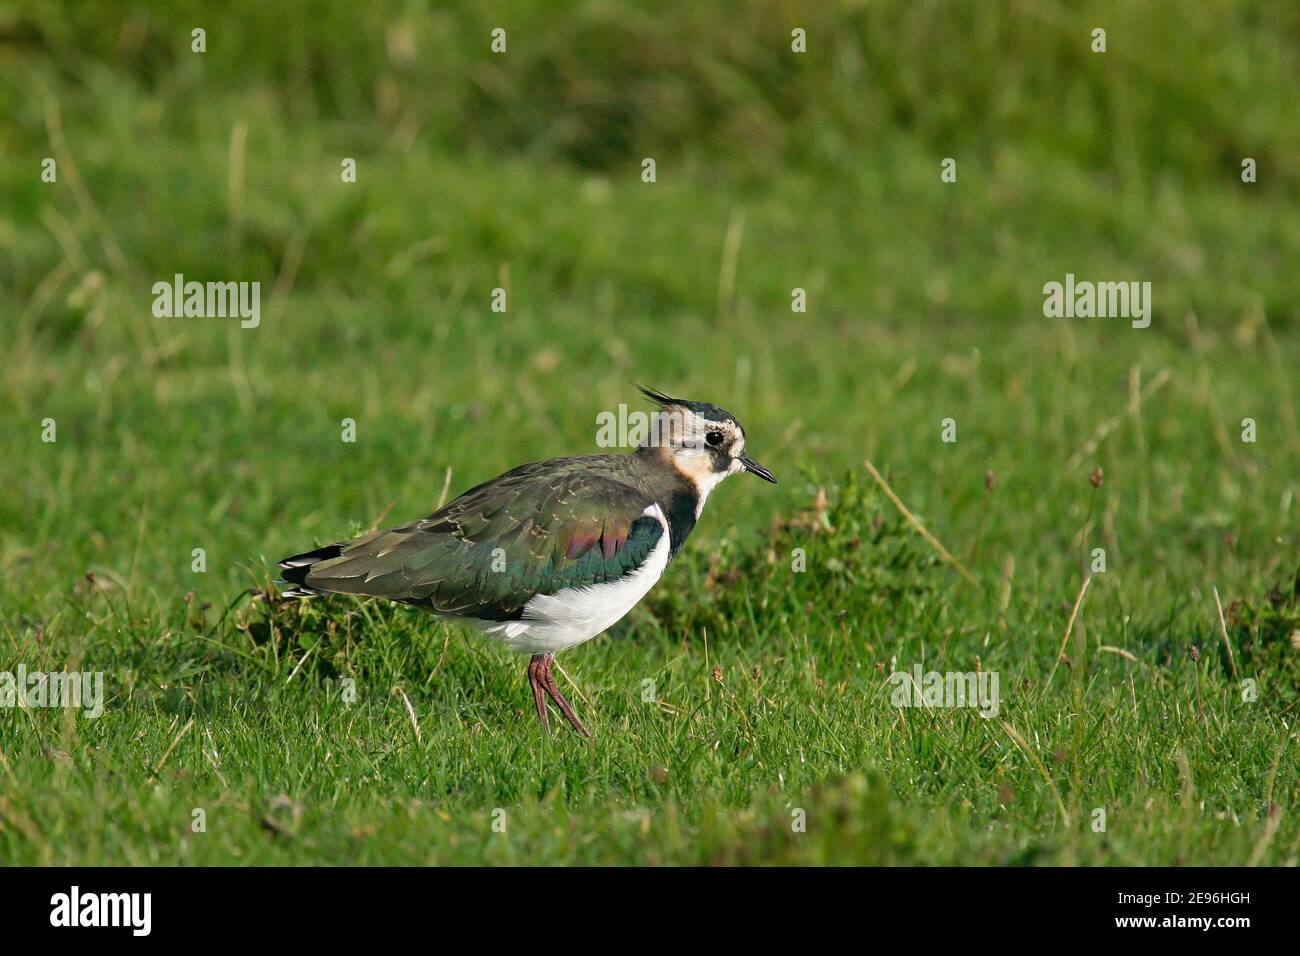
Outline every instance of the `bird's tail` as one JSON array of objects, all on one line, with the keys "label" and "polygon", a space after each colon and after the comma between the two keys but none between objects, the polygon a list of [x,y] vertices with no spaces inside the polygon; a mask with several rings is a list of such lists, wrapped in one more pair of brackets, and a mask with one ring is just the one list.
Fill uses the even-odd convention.
[{"label": "bird's tail", "polygon": [[311,569],[316,563],[338,557],[342,549],[340,544],[333,544],[283,559],[277,564],[283,573],[283,578],[276,583],[290,585],[281,592],[283,598],[312,597],[325,592],[306,583],[306,578]]}]

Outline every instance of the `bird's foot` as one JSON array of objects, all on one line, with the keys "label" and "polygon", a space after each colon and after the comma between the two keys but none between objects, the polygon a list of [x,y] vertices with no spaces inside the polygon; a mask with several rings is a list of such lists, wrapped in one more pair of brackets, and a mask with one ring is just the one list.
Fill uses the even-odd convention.
[{"label": "bird's foot", "polygon": [[546,656],[539,654],[532,657],[528,666],[528,678],[533,694],[538,718],[545,732],[549,735],[550,731],[547,709],[543,693],[544,684],[540,676],[540,672]]},{"label": "bird's foot", "polygon": [[577,717],[570,703],[560,692],[551,671],[554,654],[537,654],[532,657],[528,666],[528,675],[539,719],[545,731],[550,733],[548,714],[543,692],[558,706],[564,716],[575,731],[584,737],[590,738],[591,734]]}]

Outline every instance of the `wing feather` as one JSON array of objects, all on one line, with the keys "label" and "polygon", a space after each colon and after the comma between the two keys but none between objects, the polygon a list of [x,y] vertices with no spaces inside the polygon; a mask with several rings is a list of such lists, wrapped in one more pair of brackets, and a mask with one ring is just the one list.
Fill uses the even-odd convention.
[{"label": "wing feather", "polygon": [[592,473],[588,463],[605,459],[563,459],[523,466],[475,488],[424,519],[321,549],[324,559],[311,564],[299,582],[310,590],[371,595],[424,606],[441,613],[496,621],[517,619],[532,596],[615,580],[641,566],[665,531],[659,519],[646,514],[654,499],[611,474]]}]

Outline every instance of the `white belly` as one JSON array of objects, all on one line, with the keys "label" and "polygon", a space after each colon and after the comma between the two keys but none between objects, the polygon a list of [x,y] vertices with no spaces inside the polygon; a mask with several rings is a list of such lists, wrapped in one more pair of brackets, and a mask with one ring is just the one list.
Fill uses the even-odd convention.
[{"label": "white belly", "polygon": [[568,588],[549,595],[537,595],[525,606],[522,619],[490,626],[484,630],[505,642],[512,651],[534,654],[558,652],[581,643],[602,633],[626,615],[648,592],[662,575],[668,562],[670,543],[667,522],[660,507],[654,503],[642,513],[657,518],[663,527],[663,533],[641,567],[616,581],[579,588]]}]

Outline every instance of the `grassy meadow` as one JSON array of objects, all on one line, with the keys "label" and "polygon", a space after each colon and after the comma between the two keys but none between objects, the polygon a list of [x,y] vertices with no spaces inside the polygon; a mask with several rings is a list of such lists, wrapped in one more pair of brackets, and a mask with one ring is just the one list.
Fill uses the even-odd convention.
[{"label": "grassy meadow", "polygon": [[[11,864],[800,864],[1295,865],[1300,856],[1300,308],[1299,17],[1274,2],[749,3],[732,12],[692,3],[393,3],[73,4],[20,0],[0,11],[0,669],[102,672],[105,712],[0,706],[0,862]],[[600,412],[647,409],[633,382],[730,409],[778,487],[742,475],[723,484],[658,588],[611,632],[559,657],[565,690],[595,738],[539,732],[523,658],[410,608],[343,598],[277,602],[275,560],[371,527],[407,521],[519,462],[594,451]],[[1153,320],[1044,317],[1044,283],[1149,280]],[[153,283],[186,280],[260,282],[260,319],[154,317]],[[922,671],[997,673],[1001,705],[991,718],[969,707],[894,707],[891,673]]]}]

